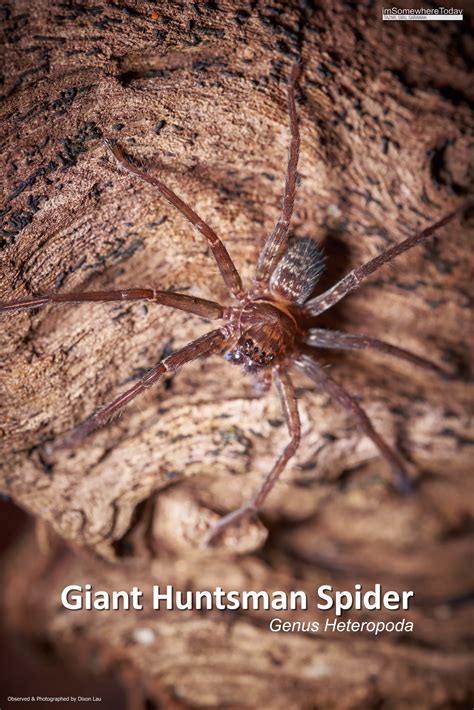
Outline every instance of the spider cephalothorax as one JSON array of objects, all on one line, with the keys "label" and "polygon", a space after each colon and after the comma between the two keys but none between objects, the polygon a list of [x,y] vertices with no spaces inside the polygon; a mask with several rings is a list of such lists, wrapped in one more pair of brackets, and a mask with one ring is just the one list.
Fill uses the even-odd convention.
[{"label": "spider cephalothorax", "polygon": [[234,305],[226,307],[216,302],[188,295],[154,289],[140,288],[105,291],[53,294],[0,304],[0,311],[17,311],[56,302],[146,300],[193,313],[210,320],[222,320],[222,325],[166,357],[131,387],[56,443],[60,445],[75,444],[96,428],[106,422],[139,394],[166,376],[196,358],[221,353],[231,362],[242,366],[250,374],[271,374],[278,390],[290,434],[289,442],[249,503],[222,518],[209,532],[207,543],[217,537],[226,527],[259,510],[283,470],[298,448],[300,437],[300,423],[294,387],[288,370],[294,364],[321,389],[352,415],[362,432],[372,440],[391,468],[397,488],[402,491],[410,490],[410,480],[403,460],[381,437],[360,405],[316,360],[319,348],[328,348],[352,350],[371,349],[398,357],[447,379],[454,376],[440,366],[413,353],[369,336],[354,335],[308,326],[312,319],[333,306],[381,266],[426,239],[472,202],[464,204],[434,224],[396,244],[363,265],[350,272],[326,292],[311,298],[314,288],[323,268],[324,260],[316,242],[309,238],[289,240],[288,232],[294,204],[299,146],[299,134],[296,110],[295,86],[300,64],[295,64],[289,78],[288,93],[291,139],[281,216],[265,242],[258,259],[254,281],[249,291],[244,289],[239,274],[220,238],[189,206],[157,178],[147,174],[128,160],[115,144],[106,141],[119,164],[159,191],[206,239],[212,251]]},{"label": "spider cephalothorax", "polygon": [[229,362],[243,366],[246,372],[254,373],[282,361],[293,351],[298,330],[296,321],[285,308],[265,300],[256,299],[238,309],[231,309],[230,323],[238,338],[235,344],[230,350],[226,350],[225,357]]}]

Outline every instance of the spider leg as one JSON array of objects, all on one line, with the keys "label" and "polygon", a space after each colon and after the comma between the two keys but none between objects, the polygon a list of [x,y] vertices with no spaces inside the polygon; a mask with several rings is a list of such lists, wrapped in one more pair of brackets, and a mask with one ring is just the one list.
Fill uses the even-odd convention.
[{"label": "spider leg", "polygon": [[272,232],[267,238],[259,256],[256,269],[255,282],[256,289],[267,286],[270,277],[287,246],[289,224],[292,216],[295,196],[300,140],[295,99],[295,86],[300,70],[300,63],[296,61],[292,68],[288,81],[288,109],[290,122],[291,138],[289,149],[287,168],[281,214]]},{"label": "spider leg", "polygon": [[459,207],[451,212],[441,219],[419,232],[398,243],[359,267],[351,271],[331,288],[322,294],[306,302],[305,307],[305,315],[310,316],[315,316],[320,314],[332,307],[340,300],[360,285],[366,278],[388,262],[430,237],[439,229],[446,225],[458,214],[474,205],[474,198],[471,197]]},{"label": "spider leg", "polygon": [[352,350],[371,350],[383,353],[411,363],[426,370],[430,371],[441,378],[451,380],[456,379],[456,375],[433,362],[407,350],[390,344],[384,341],[365,335],[357,335],[324,329],[314,328],[309,330],[308,336],[305,340],[306,344],[315,347],[331,349]]},{"label": "spider leg", "polygon": [[129,389],[118,396],[99,411],[86,419],[83,423],[48,447],[52,449],[77,444],[95,429],[103,425],[114,415],[120,411],[132,400],[138,395],[162,379],[165,375],[173,373],[189,362],[199,357],[210,355],[223,345],[227,336],[225,329],[217,329],[189,343],[165,358]]},{"label": "spider leg", "polygon": [[401,493],[411,493],[412,485],[407,470],[400,456],[388,446],[384,440],[376,431],[371,421],[363,409],[353,397],[338,383],[308,354],[300,354],[295,364],[326,394],[354,417],[362,431],[372,440],[391,467],[397,490]]},{"label": "spider leg", "polygon": [[275,380],[290,435],[290,441],[287,445],[271,470],[266,476],[252,501],[238,509],[222,517],[211,529],[204,541],[204,546],[208,545],[221,535],[224,530],[247,516],[255,514],[260,510],[279,477],[289,461],[295,454],[300,443],[301,431],[300,421],[294,387],[286,368],[279,366],[275,368]]},{"label": "spider leg", "polygon": [[9,302],[0,302],[0,313],[10,311],[25,310],[53,303],[105,302],[114,301],[130,301],[141,300],[150,301],[170,307],[193,313],[206,318],[213,319],[222,318],[225,310],[220,304],[197,297],[172,292],[153,289],[137,289],[125,289],[106,291],[98,291],[57,293]]},{"label": "spider leg", "polygon": [[212,251],[227,288],[232,295],[240,300],[244,295],[241,278],[233,262],[224,245],[213,229],[200,218],[192,208],[188,205],[161,181],[157,178],[149,175],[129,161],[117,145],[106,138],[105,142],[117,160],[124,168],[138,176],[141,180],[157,188],[161,195],[181,213],[206,239]]}]

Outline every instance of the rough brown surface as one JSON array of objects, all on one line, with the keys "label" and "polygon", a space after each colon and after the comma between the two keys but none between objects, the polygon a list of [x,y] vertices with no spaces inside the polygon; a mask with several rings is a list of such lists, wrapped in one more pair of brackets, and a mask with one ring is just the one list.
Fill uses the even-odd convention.
[{"label": "rough brown surface", "polygon": [[[271,532],[262,553],[264,528],[256,523],[227,538],[225,551],[198,553],[195,548],[209,521],[246,500],[279,451],[286,436],[275,394],[257,395],[250,380],[219,358],[198,362],[129,407],[119,420],[73,452],[63,452],[47,463],[39,445],[70,429],[168,351],[205,332],[206,324],[195,317],[158,307],[112,304],[59,307],[1,318],[1,490],[74,545],[74,553],[54,542],[39,560],[32,540],[9,566],[6,605],[10,619],[65,648],[79,643],[84,657],[95,649],[150,698],[178,706],[337,707],[451,707],[468,700],[469,631],[465,596],[472,586],[469,552],[472,443],[466,382],[445,384],[404,364],[362,354],[320,356],[360,398],[379,430],[399,447],[421,485],[410,500],[399,500],[391,490],[387,468],[347,417],[297,377],[304,438],[295,462],[268,501],[264,519]],[[0,257],[0,294],[4,300],[56,289],[156,286],[223,300],[226,294],[204,241],[148,187],[119,171],[99,138],[114,137],[148,169],[164,177],[221,235],[245,280],[250,279],[260,244],[278,215],[288,136],[284,82],[293,54],[303,54],[299,109],[302,144],[294,228],[324,241],[329,263],[324,285],[459,204],[471,187],[472,92],[469,88],[469,17],[461,23],[381,23],[381,6],[246,3],[50,2],[15,2],[4,9],[6,37],[2,115],[3,230]],[[416,591],[415,632],[406,637],[271,635],[265,615],[245,613],[229,621],[227,616],[179,613],[146,618],[160,642],[144,647],[129,640],[137,619],[130,615],[70,615],[58,609],[58,591],[71,580],[109,589],[171,582],[176,588],[311,589],[328,580],[340,589],[377,582]],[[469,216],[456,220],[429,243],[408,253],[336,308],[324,322],[351,332],[369,332],[467,374],[470,289]],[[109,559],[106,567],[79,548]],[[33,581],[41,592],[30,597]]]}]

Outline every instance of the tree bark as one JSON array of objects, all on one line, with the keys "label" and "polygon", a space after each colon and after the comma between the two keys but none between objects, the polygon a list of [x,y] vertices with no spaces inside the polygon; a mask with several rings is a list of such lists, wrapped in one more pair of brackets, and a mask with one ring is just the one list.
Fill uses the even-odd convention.
[{"label": "tree bark", "polygon": [[[33,538],[19,547],[5,569],[4,610],[14,624],[86,659],[94,652],[145,697],[170,707],[418,707],[451,707],[468,702],[470,661],[466,593],[473,581],[468,555],[472,516],[472,432],[469,411],[470,226],[468,213],[379,273],[317,323],[385,339],[458,372],[459,381],[447,384],[404,363],[365,353],[320,353],[336,378],[358,396],[380,432],[399,449],[419,483],[417,493],[403,501],[393,493],[385,464],[348,418],[296,374],[303,435],[297,458],[268,500],[262,523],[251,522],[213,551],[197,549],[209,522],[247,501],[283,447],[287,436],[275,393],[258,394],[250,380],[219,357],[198,361],[129,406],[120,418],[75,449],[44,456],[42,445],[71,429],[172,350],[212,328],[200,318],[157,306],[133,304],[55,306],[1,317],[1,490],[51,530],[39,556]],[[227,303],[225,289],[204,240],[155,192],[118,168],[100,139],[110,137],[184,198],[221,235],[246,284],[250,282],[260,246],[279,214],[289,136],[285,84],[293,56],[303,57],[297,105],[302,139],[294,230],[322,241],[328,260],[322,287],[460,204],[472,188],[472,85],[469,81],[470,17],[461,22],[381,22],[381,5],[330,3],[159,2],[18,2],[3,9],[6,36],[2,155],[3,193],[0,288],[3,301],[51,291],[129,287],[172,289]],[[415,590],[414,632],[404,637],[282,635],[268,632],[268,613],[248,612],[235,616],[180,612],[146,616],[97,612],[65,613],[58,604],[59,592],[71,580],[104,589],[130,588],[130,580],[145,590],[155,583],[198,589],[313,589],[324,582],[348,590],[357,582]],[[134,631],[138,623],[151,629],[155,643],[140,644]]]}]

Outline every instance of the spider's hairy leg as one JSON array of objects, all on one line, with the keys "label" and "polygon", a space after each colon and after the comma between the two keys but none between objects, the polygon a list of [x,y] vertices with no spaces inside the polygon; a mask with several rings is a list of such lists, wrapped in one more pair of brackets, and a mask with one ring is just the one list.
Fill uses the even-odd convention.
[{"label": "spider's hairy leg", "polygon": [[284,366],[276,366],[274,371],[276,384],[290,435],[290,441],[287,445],[271,470],[265,477],[254,498],[249,503],[221,518],[211,529],[204,541],[204,546],[208,545],[221,535],[224,530],[247,516],[255,514],[260,510],[279,477],[290,460],[295,454],[299,446],[301,434],[301,427],[294,387],[287,370]]},{"label": "spider's hairy leg", "polygon": [[288,231],[293,211],[295,196],[300,141],[295,96],[295,86],[299,75],[301,64],[297,61],[293,66],[288,81],[288,108],[290,123],[291,139],[289,148],[287,168],[281,214],[272,232],[267,238],[258,259],[254,283],[256,289],[266,287],[270,277],[287,246],[288,236]]},{"label": "spider's hairy leg", "polygon": [[172,292],[153,289],[145,289],[136,288],[105,291],[73,292],[49,294],[44,296],[33,297],[10,302],[0,302],[0,313],[10,311],[26,310],[53,303],[70,303],[93,302],[99,303],[115,301],[148,301],[196,314],[209,319],[218,319],[224,316],[225,309],[220,304],[197,297]]},{"label": "spider's hairy leg", "polygon": [[392,345],[388,342],[365,335],[357,335],[351,334],[319,328],[313,328],[308,331],[308,334],[305,339],[305,343],[310,346],[320,348],[347,350],[369,350],[378,352],[392,356],[398,359],[404,360],[416,366],[429,371],[445,380],[453,380],[458,379],[456,375],[437,364],[405,349]]},{"label": "spider's hairy leg", "polygon": [[408,250],[432,236],[436,231],[450,222],[454,217],[474,206],[474,196],[470,198],[457,208],[433,224],[398,243],[359,267],[351,271],[332,287],[318,296],[306,302],[304,311],[307,316],[316,316],[331,308],[349,293],[358,287],[367,277],[398,256]]},{"label": "spider's hairy leg", "polygon": [[223,328],[212,331],[189,343],[162,360],[134,385],[117,397],[95,414],[89,417],[81,424],[63,437],[57,440],[46,448],[52,450],[77,444],[93,431],[107,422],[110,418],[121,410],[138,395],[160,381],[164,376],[174,373],[187,363],[202,356],[207,356],[215,352],[223,347],[228,336],[227,328]]},{"label": "spider's hairy leg", "polygon": [[136,166],[127,159],[121,149],[112,141],[105,139],[105,143],[111,151],[119,164],[145,182],[157,188],[161,195],[181,213],[206,239],[212,251],[226,286],[231,295],[241,300],[245,294],[243,290],[241,278],[226,248],[218,236],[211,227],[198,216],[196,212],[158,178],[151,176]]},{"label": "spider's hairy leg", "polygon": [[361,430],[371,439],[390,466],[393,474],[396,487],[400,493],[409,493],[413,488],[407,470],[400,456],[388,446],[384,440],[376,431],[370,419],[357,401],[318,364],[311,355],[302,352],[295,361],[296,365],[326,394],[354,417]]}]

